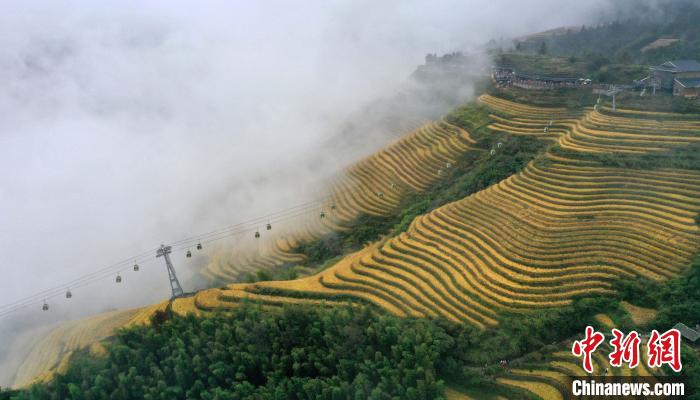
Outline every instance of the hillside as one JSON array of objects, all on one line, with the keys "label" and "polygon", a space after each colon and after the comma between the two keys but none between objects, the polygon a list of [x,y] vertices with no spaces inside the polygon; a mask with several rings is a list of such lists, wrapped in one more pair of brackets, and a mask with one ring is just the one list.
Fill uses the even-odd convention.
[{"label": "hillside", "polygon": [[619,7],[623,9],[617,18],[590,26],[582,26],[561,28],[517,39],[515,43],[517,49],[524,52],[533,53],[542,52],[543,48],[550,55],[564,57],[574,57],[590,61],[605,59],[609,62],[624,64],[659,64],[669,59],[696,59],[700,57],[700,28],[697,23],[700,18],[700,8],[695,1],[678,1],[641,2],[637,1],[620,2]]},{"label": "hillside", "polygon": [[[298,280],[231,285],[223,289],[212,289],[192,298],[193,305],[202,309],[231,306],[242,298],[257,298],[269,303],[351,297],[365,300],[398,315],[443,317],[455,321],[466,321],[482,328],[495,324],[498,314],[565,305],[582,293],[609,293],[614,281],[620,278],[644,277],[655,280],[665,280],[676,276],[685,269],[698,249],[700,232],[694,220],[700,208],[699,171],[675,168],[631,169],[610,165],[604,154],[644,155],[668,151],[697,142],[698,121],[678,119],[680,115],[666,114],[663,122],[632,110],[622,110],[613,114],[604,106],[600,110],[533,107],[484,95],[479,101],[490,109],[488,131],[507,134],[533,136],[556,144],[530,162],[522,171],[470,196],[445,205],[415,219],[407,229],[350,255],[319,274]],[[551,126],[547,133],[541,132],[545,126]]]},{"label": "hillside", "polygon": [[[570,341],[587,324],[630,327],[633,319],[665,329],[671,321],[695,322],[693,313],[674,311],[664,298],[646,299],[638,295],[653,286],[658,294],[669,288],[684,291],[684,279],[699,249],[700,174],[697,159],[700,119],[694,115],[626,108],[612,112],[606,103],[593,108],[588,98],[562,93],[531,95],[524,91],[491,91],[434,123],[424,125],[397,142],[348,168],[331,187],[328,215],[304,218],[304,228],[286,237],[283,229],[250,260],[236,254],[210,265],[205,272],[213,280],[223,281],[241,277],[240,265],[254,264],[267,271],[292,263],[305,262],[301,278],[231,284],[157,306],[117,318],[98,317],[60,328],[36,347],[17,382],[26,383],[32,374],[50,378],[55,371],[65,372],[70,354],[104,338],[105,327],[133,326],[172,312],[175,325],[179,315],[195,314],[201,318],[218,318],[221,310],[245,316],[248,303],[256,303],[272,314],[297,307],[338,309],[348,304],[408,321],[433,320],[442,331],[430,334],[452,336],[453,346],[477,346],[456,358],[437,351],[432,357],[434,373],[454,384],[445,394],[451,397],[487,392],[518,399],[530,393],[545,399],[561,398],[568,376],[580,374],[578,361],[569,355]],[[498,357],[515,359],[513,372],[504,375],[494,365]],[[621,369],[612,374],[666,374],[659,371]],[[458,372],[445,373],[444,362],[459,365]],[[687,293],[682,294],[678,305],[694,299]],[[555,333],[543,330],[541,326],[557,326]],[[649,306],[648,317],[638,315]],[[436,381],[429,387],[444,390]]]},{"label": "hillside", "polygon": [[[690,59],[700,59],[700,32],[696,22],[700,17],[700,7],[697,2],[681,0],[669,1],[654,2],[622,1],[614,6],[620,9],[616,18],[608,18],[591,25],[562,27],[517,38],[510,44],[498,47],[492,42],[491,50],[497,64],[513,67],[520,74],[534,76],[588,78],[594,83],[628,85],[649,75],[649,67],[661,64],[669,60]],[[693,107],[698,110],[696,101]]]},{"label": "hillside", "polygon": [[[214,252],[209,263],[201,272],[214,286],[242,280],[293,278],[299,274],[309,274],[319,263],[318,246],[302,247],[306,245],[320,243],[330,237],[342,241],[332,250],[321,248],[321,257],[340,256],[343,251],[358,250],[365,242],[374,240],[392,223],[391,216],[395,218],[402,202],[420,192],[424,192],[436,183],[447,179],[447,170],[457,167],[457,160],[466,153],[475,151],[470,146],[473,142],[464,130],[444,121],[435,121],[421,126],[385,148],[359,161],[337,175],[330,184],[323,209],[304,212],[264,233],[258,240],[251,235],[240,240],[252,244],[248,246],[225,247]],[[50,379],[55,371],[65,371],[68,360],[74,352],[104,338],[104,332],[123,326],[130,326],[149,321],[149,316],[165,307],[164,303],[132,311],[133,317],[127,322],[120,318],[91,317],[79,321],[62,324],[36,345],[16,375],[14,386],[24,386],[36,379]],[[178,299],[170,306],[177,312],[197,311],[195,303],[205,308],[208,301],[213,301],[210,291],[205,291],[192,298]],[[319,217],[322,210],[325,217]]]},{"label": "hillside", "polygon": [[[411,193],[424,191],[436,182],[444,178],[441,174],[447,164],[453,163],[458,156],[469,149],[469,140],[463,131],[443,121],[425,124],[384,149],[361,160],[336,176],[328,185],[328,193],[320,209],[305,213],[281,226],[275,226],[274,230],[260,240],[260,244],[248,249],[227,249],[214,255],[213,260],[202,273],[212,281],[223,284],[242,279],[247,273],[263,270],[271,270],[277,267],[304,264],[308,257],[298,251],[300,246],[332,233],[345,232],[352,228],[361,216],[380,219],[394,213],[403,199]],[[319,218],[322,211],[325,217]]]}]

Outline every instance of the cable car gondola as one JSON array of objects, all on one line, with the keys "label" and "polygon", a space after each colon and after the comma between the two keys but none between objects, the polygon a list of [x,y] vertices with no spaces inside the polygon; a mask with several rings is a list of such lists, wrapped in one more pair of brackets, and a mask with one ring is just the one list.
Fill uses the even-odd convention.
[{"label": "cable car gondola", "polygon": [[122,281],[122,277],[118,274],[116,277],[115,282],[117,283],[121,283]]},{"label": "cable car gondola", "polygon": [[187,258],[191,258],[192,256],[192,254],[190,250],[187,250],[186,255]]},{"label": "cable car gondola", "polygon": [[336,210],[337,207],[335,203],[333,204],[332,204],[330,208],[332,209],[330,210]]},{"label": "cable car gondola", "polygon": [[138,272],[140,269],[139,265],[136,262],[133,267],[133,271]]},{"label": "cable car gondola", "polygon": [[49,306],[46,302],[45,300],[42,306],[42,310],[44,311],[48,311],[49,310]]},{"label": "cable car gondola", "polygon": [[272,229],[272,227],[270,223],[269,222],[266,226],[266,230],[268,230],[268,231]]},{"label": "cable car gondola", "polygon": [[323,211],[321,211],[319,216],[321,217],[319,218],[325,218],[325,212]]},{"label": "cable car gondola", "polygon": [[198,243],[196,247],[197,250],[202,250],[203,247],[201,243]]},{"label": "cable car gondola", "polygon": [[72,292],[69,290],[68,289],[65,295],[65,296],[67,299],[71,299],[72,297]]},{"label": "cable car gondola", "polygon": [[260,238],[260,234],[259,231],[256,231],[254,236],[256,239]]}]

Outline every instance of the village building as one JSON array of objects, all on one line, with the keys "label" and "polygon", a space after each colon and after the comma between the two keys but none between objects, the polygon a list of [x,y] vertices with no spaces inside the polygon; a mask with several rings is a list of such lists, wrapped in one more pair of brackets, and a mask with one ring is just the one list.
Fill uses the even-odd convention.
[{"label": "village building", "polygon": [[662,90],[672,91],[674,95],[685,96],[698,96],[700,93],[700,62],[693,60],[678,60],[674,61],[668,61],[658,66],[651,67],[651,75],[644,80],[651,79],[652,84]]},{"label": "village building", "polygon": [[674,86],[673,91],[674,95],[689,97],[696,97],[700,96],[700,77],[695,78],[676,78],[674,81]]},{"label": "village building", "polygon": [[592,84],[591,79],[565,76],[551,76],[530,74],[520,71],[516,71],[515,67],[508,65],[496,65],[491,67],[493,81],[500,86],[514,86],[526,89],[545,89],[568,88],[575,88]]}]

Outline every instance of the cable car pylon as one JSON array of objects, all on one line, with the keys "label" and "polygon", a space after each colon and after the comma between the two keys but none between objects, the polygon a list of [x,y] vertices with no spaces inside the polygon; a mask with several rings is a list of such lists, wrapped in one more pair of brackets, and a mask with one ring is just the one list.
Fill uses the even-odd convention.
[{"label": "cable car pylon", "polygon": [[170,246],[161,245],[157,252],[156,257],[164,257],[169,277],[172,294],[171,300],[176,298],[183,297],[185,293],[176,275],[176,273],[169,256],[173,248]]}]

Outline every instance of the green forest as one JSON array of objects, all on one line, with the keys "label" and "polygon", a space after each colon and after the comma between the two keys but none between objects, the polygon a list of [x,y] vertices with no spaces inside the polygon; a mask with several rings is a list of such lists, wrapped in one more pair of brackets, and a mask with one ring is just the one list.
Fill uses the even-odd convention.
[{"label": "green forest", "polygon": [[[700,8],[695,1],[664,1],[649,3],[635,1],[621,2],[634,10],[633,14],[610,21],[590,26],[569,27],[565,33],[541,37],[536,35],[521,42],[516,50],[532,54],[545,54],[562,57],[572,57],[576,61],[585,61],[592,67],[603,64],[658,64],[671,59],[700,59],[700,21]],[[659,38],[673,38],[679,41],[666,47],[644,48]]]},{"label": "green forest", "polygon": [[[516,40],[511,48],[498,47],[494,42],[492,46],[498,63],[513,66],[522,73],[536,75],[579,77],[589,78],[598,83],[629,84],[648,75],[648,66],[657,65],[669,60],[686,59],[700,59],[700,6],[694,1],[664,1],[652,5],[642,2],[620,2],[622,7],[634,8],[634,13],[625,13],[626,17],[591,25],[574,26],[558,29],[552,32],[533,35]],[[658,39],[673,39],[664,45],[650,45]]]}]

